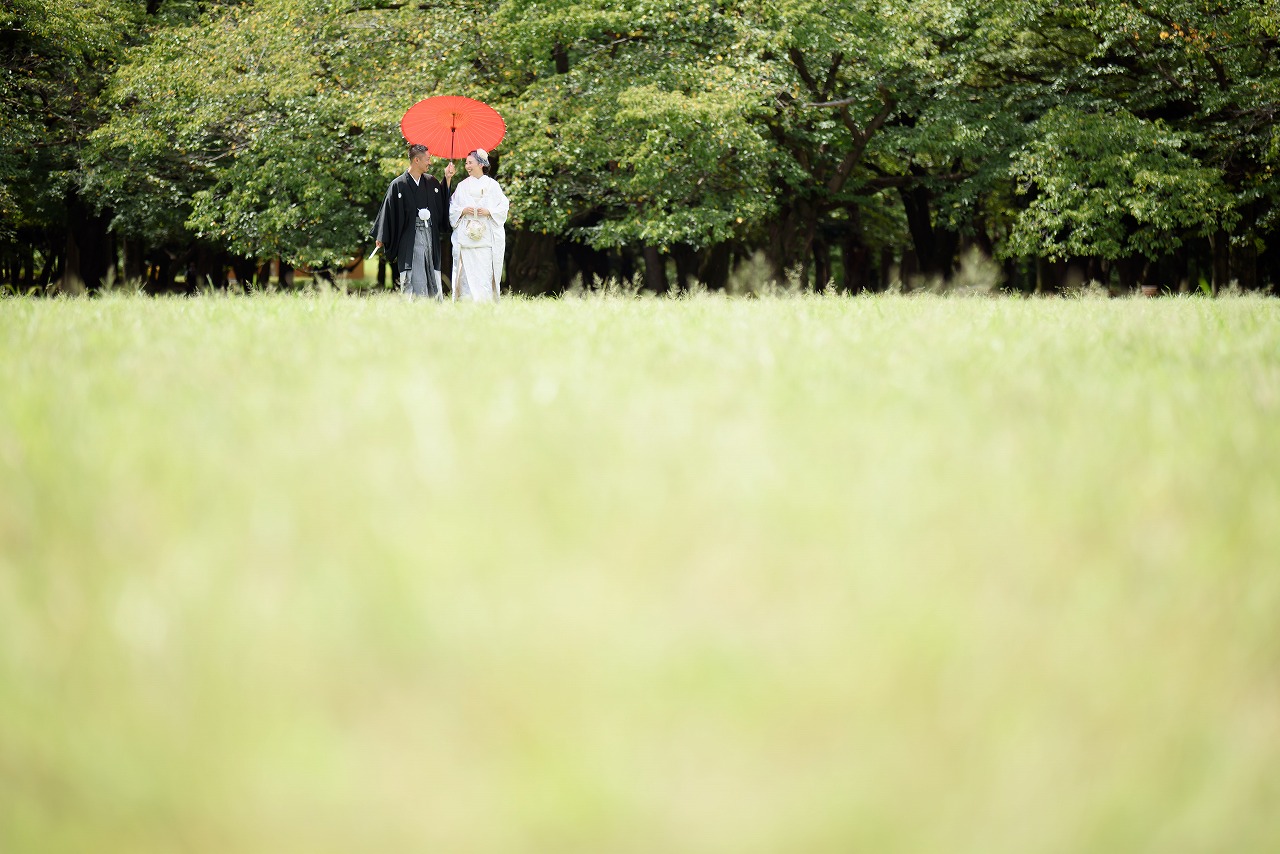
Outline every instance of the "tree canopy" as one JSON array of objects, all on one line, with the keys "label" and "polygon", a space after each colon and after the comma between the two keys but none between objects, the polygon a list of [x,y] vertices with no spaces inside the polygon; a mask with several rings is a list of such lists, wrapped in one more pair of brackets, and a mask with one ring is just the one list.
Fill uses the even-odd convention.
[{"label": "tree canopy", "polygon": [[565,286],[574,258],[604,257],[647,265],[651,285],[664,286],[668,259],[679,273],[722,286],[732,265],[761,252],[777,276],[796,270],[813,286],[882,287],[895,275],[947,276],[970,245],[999,258],[1014,286],[1029,286],[1028,265],[1080,265],[1102,280],[1161,274],[1259,286],[1280,280],[1280,141],[1275,130],[1280,94],[1280,11],[1275,0],[1076,0],[946,0],[714,2],[710,0],[503,0],[495,4],[391,0],[90,0],[13,0],[4,6],[0,97],[9,113],[0,150],[0,235],[8,280],[37,278],[33,253],[53,267],[80,264],[96,240],[107,267],[122,256],[137,269],[197,258],[211,266],[271,260],[320,269],[342,264],[366,250],[368,225],[386,183],[405,163],[398,118],[416,99],[458,93],[493,103],[509,123],[496,163],[513,205],[513,253],[554,252],[551,289]]}]

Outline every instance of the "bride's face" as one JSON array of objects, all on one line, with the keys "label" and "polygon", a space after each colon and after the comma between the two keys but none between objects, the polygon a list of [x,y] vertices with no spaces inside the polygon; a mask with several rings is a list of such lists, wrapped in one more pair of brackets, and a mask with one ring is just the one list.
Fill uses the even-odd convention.
[{"label": "bride's face", "polygon": [[478,177],[483,174],[483,170],[480,164],[472,156],[468,155],[465,160],[465,169],[468,175],[472,177]]}]

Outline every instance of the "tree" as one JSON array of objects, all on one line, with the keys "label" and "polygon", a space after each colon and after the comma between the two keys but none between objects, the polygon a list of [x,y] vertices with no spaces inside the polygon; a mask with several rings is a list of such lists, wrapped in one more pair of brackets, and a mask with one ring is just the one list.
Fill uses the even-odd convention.
[{"label": "tree", "polygon": [[1111,261],[1137,255],[1155,260],[1180,245],[1185,233],[1209,236],[1217,229],[1234,223],[1233,199],[1218,170],[1202,165],[1186,152],[1186,139],[1158,122],[1144,121],[1122,109],[1111,114],[1083,113],[1067,109],[1052,110],[1036,123],[1032,139],[1015,160],[1011,171],[1031,200],[1015,219],[1007,250],[1013,254],[1044,255],[1052,259],[1073,256],[1097,256]]},{"label": "tree", "polygon": [[0,240],[7,244],[6,256],[16,257],[28,283],[35,281],[33,249],[39,247],[46,260],[44,281],[58,274],[65,288],[73,290],[104,277],[112,259],[105,224],[80,191],[77,174],[85,138],[103,119],[97,100],[115,62],[145,10],[141,3],[123,0],[10,0],[0,12],[0,100],[6,116],[0,130]]},{"label": "tree", "polygon": [[0,153],[0,241],[6,241],[8,278],[34,277],[33,247],[89,265],[91,280],[115,260],[109,237],[123,240],[126,271],[192,263],[197,274],[276,257],[322,269],[359,253],[386,181],[404,165],[398,118],[413,101],[436,94],[465,94],[493,103],[509,121],[494,163],[514,200],[510,266],[524,277],[534,265],[562,288],[571,268],[628,276],[642,261],[650,288],[664,290],[672,260],[679,281],[724,282],[732,265],[762,250],[775,277],[796,269],[815,286],[874,286],[894,258],[928,276],[948,276],[960,249],[970,243],[1003,256],[1014,271],[1030,259],[1086,259],[1095,275],[1155,259],[1183,278],[1210,267],[1214,282],[1280,280],[1280,147],[1274,130],[1280,98],[1277,0],[982,0],[892,0],[888,2],[645,0],[621,7],[603,0],[504,0],[496,4],[407,0],[97,0],[76,6],[20,0],[5,7],[1,96],[13,112]]},{"label": "tree", "polygon": [[699,251],[741,239],[762,226],[774,209],[774,200],[759,190],[777,165],[773,150],[760,130],[765,99],[759,85],[758,60],[747,52],[738,20],[720,4],[699,0],[642,3],[620,8],[606,2],[515,2],[503,3],[493,21],[491,37],[471,55],[482,85],[511,118],[504,158],[517,166],[506,173],[513,197],[538,200],[519,211],[516,224],[531,231],[562,235],[599,251],[641,247],[655,288],[665,288],[662,256],[678,248]]},{"label": "tree", "polygon": [[[1277,53],[1274,18],[1256,4],[1229,0],[1156,0],[1143,3],[1080,4],[1060,9],[1047,1],[1021,4],[1021,13],[1067,34],[1062,64],[1042,69],[1039,85],[1057,94],[1061,110],[1041,114],[1032,138],[1016,158],[1014,173],[1032,193],[1028,209],[1018,214],[1006,252],[1053,256],[1071,252],[1106,258],[1129,254],[1156,258],[1208,234],[1213,240],[1195,242],[1212,246],[1214,280],[1221,285],[1229,277],[1233,245],[1242,252],[1235,271],[1251,282],[1255,274],[1258,248],[1276,234],[1275,214],[1280,195],[1271,161],[1278,96]],[[1079,157],[1099,159],[1082,164]]]},{"label": "tree", "polygon": [[365,133],[368,94],[352,84],[340,54],[334,62],[334,43],[349,5],[302,0],[261,0],[255,4],[218,6],[189,25],[161,30],[120,69],[109,96],[116,115],[95,133],[90,183],[114,212],[113,228],[156,245],[197,240],[250,260],[278,256],[288,263],[324,268],[361,253],[372,212],[386,186],[381,167],[391,148],[387,134]]}]

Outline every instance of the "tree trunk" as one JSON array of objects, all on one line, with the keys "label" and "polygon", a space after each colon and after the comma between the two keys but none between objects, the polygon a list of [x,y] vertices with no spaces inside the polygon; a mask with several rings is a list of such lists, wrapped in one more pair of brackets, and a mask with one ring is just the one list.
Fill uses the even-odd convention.
[{"label": "tree trunk", "polygon": [[848,293],[859,293],[868,288],[870,281],[870,254],[866,246],[862,243],[850,229],[841,245],[841,253],[843,269],[843,278],[839,288]]},{"label": "tree trunk", "polygon": [[721,243],[704,250],[698,268],[698,277],[709,290],[724,290],[732,267],[733,255],[733,246],[728,243]]},{"label": "tree trunk", "polygon": [[693,281],[697,278],[698,264],[698,255],[689,245],[680,243],[671,247],[669,253],[675,267],[675,278],[674,289],[678,292],[687,292],[690,288]]},{"label": "tree trunk", "polygon": [[796,223],[798,241],[795,243],[799,248],[795,258],[795,264],[788,265],[787,274],[797,263],[800,268],[799,288],[803,291],[808,290],[816,275],[819,222],[820,212],[813,203],[806,201],[797,210],[798,217]]},{"label": "tree trunk", "polygon": [[643,250],[643,255],[645,270],[645,284],[646,288],[658,294],[664,294],[668,292],[669,288],[666,271],[665,259],[656,245],[644,245]]},{"label": "tree trunk", "polygon": [[816,239],[813,251],[814,275],[814,290],[820,292],[825,291],[832,279],[831,250],[824,239]]},{"label": "tree trunk", "polygon": [[935,227],[932,212],[932,191],[922,185],[902,186],[899,190],[921,275],[927,278],[947,278],[952,274],[958,245],[958,235],[948,230]]},{"label": "tree trunk", "polygon": [[259,266],[256,260],[250,258],[233,256],[231,260],[231,266],[242,287],[246,287],[254,283]]},{"label": "tree trunk", "polygon": [[223,274],[218,270],[219,252],[204,244],[197,244],[187,267],[187,285],[189,290],[196,291],[206,287],[218,287],[222,285]]},{"label": "tree trunk", "polygon": [[628,284],[637,276],[638,272],[636,263],[638,259],[635,253],[619,248],[608,253],[610,277],[615,279],[621,284]]},{"label": "tree trunk", "polygon": [[74,232],[68,231],[62,274],[56,289],[61,293],[71,295],[82,295],[86,289],[85,283],[81,272],[81,262],[79,244]]},{"label": "tree trunk", "polygon": [[878,292],[886,292],[892,283],[896,261],[895,253],[890,249],[886,247],[880,250],[878,260],[874,290]]},{"label": "tree trunk", "polygon": [[906,288],[912,287],[920,275],[920,269],[919,260],[913,249],[907,249],[902,253],[902,257],[899,269],[899,280],[903,287]]},{"label": "tree trunk", "polygon": [[108,269],[113,263],[107,217],[96,214],[78,194],[72,192],[67,201],[68,223],[63,270],[59,287],[64,293],[79,294],[90,288],[99,287],[107,275]]},{"label": "tree trunk", "polygon": [[511,229],[507,233],[506,270],[503,287],[505,292],[529,295],[540,295],[558,292],[560,284],[560,273],[557,255],[557,241],[555,236]]},{"label": "tree trunk", "polygon": [[1267,248],[1260,259],[1260,286],[1266,288],[1275,288],[1280,287],[1280,230],[1272,232],[1264,237],[1264,244]]},{"label": "tree trunk", "polygon": [[148,282],[148,290],[157,293],[170,293],[176,291],[176,271],[172,256],[165,250],[160,250],[153,256],[154,261]]},{"label": "tree trunk", "polygon": [[61,262],[63,256],[45,245],[43,254],[44,263],[36,282],[41,288],[50,289],[54,287],[55,279],[60,276],[62,266]]},{"label": "tree trunk", "polygon": [[1229,237],[1226,231],[1218,228],[1212,240],[1213,260],[1213,290],[1215,295],[1229,285],[1230,269],[1230,256]]},{"label": "tree trunk", "polygon": [[141,241],[136,239],[124,239],[122,243],[123,259],[123,275],[125,282],[134,285],[142,283],[145,278],[145,268],[144,247]]},{"label": "tree trunk", "polygon": [[1258,278],[1257,273],[1258,257],[1254,242],[1251,238],[1241,245],[1233,247],[1231,251],[1231,267],[1239,284],[1240,288],[1246,291],[1252,291],[1258,289]]},{"label": "tree trunk", "polygon": [[784,206],[777,222],[771,225],[767,255],[775,282],[784,284],[789,272],[799,266],[801,270],[802,281],[807,282],[812,260],[812,249],[817,227],[816,212],[808,203],[801,200],[795,204]]}]

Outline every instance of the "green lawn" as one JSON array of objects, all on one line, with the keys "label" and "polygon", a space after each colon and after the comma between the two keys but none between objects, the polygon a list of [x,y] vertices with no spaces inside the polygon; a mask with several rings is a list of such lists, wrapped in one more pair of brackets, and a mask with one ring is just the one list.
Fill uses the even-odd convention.
[{"label": "green lawn", "polygon": [[495,308],[320,295],[176,299],[0,300],[0,851],[7,853],[490,854],[847,854],[851,852],[1271,852],[1280,847],[1280,301],[1269,299],[726,298],[509,300]]}]

